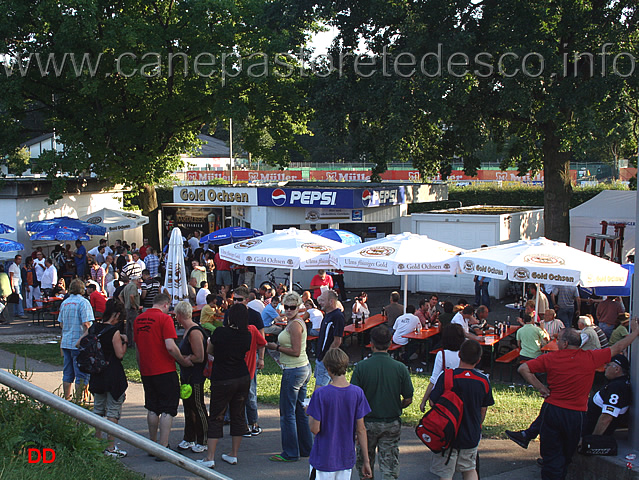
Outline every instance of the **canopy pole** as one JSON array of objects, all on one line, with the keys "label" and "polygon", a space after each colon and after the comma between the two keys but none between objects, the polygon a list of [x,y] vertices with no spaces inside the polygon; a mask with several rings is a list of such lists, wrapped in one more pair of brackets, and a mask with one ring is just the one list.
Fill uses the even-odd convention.
[{"label": "canopy pole", "polygon": [[540,316],[538,311],[539,299],[539,294],[540,284],[538,283],[536,283],[536,291],[535,308],[535,312],[539,319],[540,320],[542,320]]},{"label": "canopy pole", "polygon": [[289,292],[293,292],[293,270],[292,268],[288,271],[290,271],[289,280]]},{"label": "canopy pole", "polygon": [[406,314],[407,302],[407,274],[405,274],[404,277],[404,297],[403,301],[404,305],[404,314]]}]

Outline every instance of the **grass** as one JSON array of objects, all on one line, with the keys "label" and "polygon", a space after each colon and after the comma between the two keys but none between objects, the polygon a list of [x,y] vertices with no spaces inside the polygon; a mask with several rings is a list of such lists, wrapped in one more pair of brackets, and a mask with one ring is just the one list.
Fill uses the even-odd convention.
[{"label": "grass", "polygon": [[[528,426],[536,417],[542,404],[542,400],[534,389],[520,386],[511,387],[501,383],[493,383],[493,396],[496,404],[489,408],[483,428],[483,435],[488,438],[505,438],[504,430],[519,430]],[[258,375],[258,398],[260,402],[278,406],[281,376],[281,369],[270,356],[265,355],[265,368]],[[58,345],[52,344],[39,345],[23,344],[0,344],[2,349],[37,360],[61,366],[62,359]],[[419,404],[429,382],[429,376],[421,374],[411,374],[412,380],[415,392],[412,404],[403,411],[402,420],[405,424],[415,426],[423,414],[419,411]],[[127,351],[123,363],[127,377],[130,382],[141,382],[134,351]],[[312,393],[315,387],[315,380],[313,375],[308,385],[308,395]],[[352,373],[352,367],[347,373],[349,380]],[[210,391],[207,384],[204,391]]]},{"label": "grass", "polygon": [[[60,478],[79,478],[95,480],[142,480],[142,476],[129,470],[118,461],[112,458],[104,456],[102,452],[106,446],[106,442],[95,438],[93,428],[78,422],[72,418],[10,389],[0,389],[0,478],[15,480],[38,478],[40,480],[56,480]],[[55,453],[55,459],[50,451],[45,457],[54,461],[47,464],[39,463],[29,464],[30,449],[49,449]],[[29,381],[29,374],[14,369],[11,373]],[[30,457],[35,459],[36,455]]]}]

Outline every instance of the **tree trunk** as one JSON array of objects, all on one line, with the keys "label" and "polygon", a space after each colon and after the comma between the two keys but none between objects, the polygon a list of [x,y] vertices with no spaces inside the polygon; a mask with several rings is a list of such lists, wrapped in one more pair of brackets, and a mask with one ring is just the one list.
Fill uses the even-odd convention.
[{"label": "tree trunk", "polygon": [[149,244],[155,249],[159,249],[161,247],[158,234],[158,203],[156,191],[154,185],[145,184],[142,187],[139,194],[139,202],[143,215],[149,216],[149,223],[143,226],[143,232],[144,238],[149,238]]},{"label": "tree trunk", "polygon": [[568,244],[570,240],[570,226],[569,213],[572,188],[570,173],[570,152],[561,152],[561,142],[559,137],[555,135],[556,127],[553,123],[542,126],[542,131],[544,135],[543,147],[544,167],[544,211],[545,237]]}]

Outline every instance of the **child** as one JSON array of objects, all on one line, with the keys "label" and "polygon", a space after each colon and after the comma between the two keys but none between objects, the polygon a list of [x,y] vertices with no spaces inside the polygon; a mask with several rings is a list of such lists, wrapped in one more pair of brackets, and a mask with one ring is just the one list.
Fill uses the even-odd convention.
[{"label": "child", "polygon": [[[459,367],[453,370],[454,378],[453,389],[463,402],[463,415],[458,434],[451,447],[440,454],[434,455],[430,471],[442,479],[452,479],[456,471],[461,472],[464,480],[476,480],[478,476],[476,469],[477,448],[481,437],[481,426],[486,415],[487,407],[494,404],[491,387],[487,377],[473,368],[481,361],[482,346],[475,340],[466,340],[461,346],[459,352],[460,361]],[[430,396],[431,406],[437,401],[444,391],[444,374],[440,376]]]},{"label": "child", "polygon": [[371,478],[372,474],[368,456],[367,438],[364,418],[371,410],[362,389],[349,383],[345,377],[349,357],[341,350],[337,348],[328,351],[324,357],[323,362],[331,379],[331,384],[315,390],[307,410],[309,416],[310,428],[315,437],[309,460],[310,465],[311,479],[322,480],[351,480],[351,471],[356,461],[355,442],[356,435],[364,457],[364,463],[362,470],[365,478]]}]

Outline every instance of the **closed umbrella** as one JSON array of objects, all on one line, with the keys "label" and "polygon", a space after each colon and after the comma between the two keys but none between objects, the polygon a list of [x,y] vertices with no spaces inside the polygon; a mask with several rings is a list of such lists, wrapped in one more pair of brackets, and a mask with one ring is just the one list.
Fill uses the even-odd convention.
[{"label": "closed umbrella", "polygon": [[132,229],[145,225],[149,223],[149,217],[126,211],[114,209],[105,208],[81,217],[81,220],[91,224],[100,226],[105,228],[108,233]]},{"label": "closed umbrella", "polygon": [[188,287],[184,262],[183,243],[183,238],[180,229],[176,227],[172,230],[169,242],[169,246],[165,262],[166,266],[166,273],[164,286],[171,298],[172,305],[176,305],[180,301],[188,299]]},{"label": "closed umbrella", "polygon": [[346,271],[377,273],[389,275],[403,275],[405,280],[404,285],[404,309],[406,309],[407,297],[407,275],[433,274],[438,275],[455,275],[459,269],[458,256],[463,250],[457,247],[434,240],[424,235],[409,233],[394,234],[363,244],[350,246],[329,254],[332,265]]},{"label": "closed umbrella", "polygon": [[328,253],[343,247],[340,243],[313,234],[309,231],[291,228],[283,230],[278,230],[273,233],[220,247],[220,258],[240,265],[285,268],[290,270],[290,286],[293,286],[293,269],[309,270],[330,267]]},{"label": "closed umbrella", "polygon": [[312,232],[312,233],[341,243],[345,245],[353,245],[362,243],[362,239],[357,235],[349,231],[340,229],[323,229]]},{"label": "closed umbrella", "polygon": [[202,244],[225,245],[237,242],[249,238],[251,238],[263,235],[263,232],[249,228],[243,227],[227,227],[210,233],[200,238],[199,242]]}]

